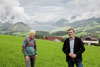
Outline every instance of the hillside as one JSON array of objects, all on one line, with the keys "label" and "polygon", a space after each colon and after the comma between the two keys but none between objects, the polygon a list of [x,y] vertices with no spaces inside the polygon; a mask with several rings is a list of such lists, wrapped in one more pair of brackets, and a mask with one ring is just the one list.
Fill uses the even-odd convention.
[{"label": "hillside", "polygon": [[74,29],[81,31],[79,32],[83,31],[90,32],[95,33],[93,32],[97,33],[99,31],[100,32],[99,28],[100,30],[100,18],[91,18],[89,19],[77,21],[69,25],[74,28],[76,28]]},{"label": "hillside", "polygon": [[[66,22],[67,25],[65,27],[59,28],[56,29],[51,31],[51,33],[57,32],[60,31],[67,31],[68,28],[74,28],[75,29],[75,33],[78,33],[76,34],[84,32],[85,33],[90,33],[99,35],[100,33],[100,17],[98,18],[92,18],[78,21],[76,21],[72,23],[68,24]],[[63,36],[65,36],[64,34]]]},{"label": "hillside", "polygon": [[9,30],[10,26],[14,25],[13,24],[8,22],[6,23],[1,23],[0,26],[0,31],[5,31]]},{"label": "hillside", "polygon": [[[37,56],[38,56],[35,62],[35,67],[67,67],[67,64],[65,58],[66,55],[62,52],[62,44],[64,43],[50,41],[44,40],[42,40],[36,39],[37,47]],[[25,67],[25,64],[24,57],[21,50],[22,50],[22,42],[24,38],[22,37],[13,36],[5,35],[1,35],[0,33],[0,67]],[[86,50],[83,54],[83,63],[84,67],[100,67],[100,62],[99,64],[100,58],[99,60],[100,55],[99,51],[100,47],[96,46],[85,46]]]},{"label": "hillside", "polygon": [[53,26],[60,27],[66,26],[67,25],[69,21],[63,18],[57,21],[57,22],[53,24]]},{"label": "hillside", "polygon": [[14,24],[10,23],[4,23],[1,25],[0,26],[0,31],[12,31],[25,32],[30,30],[31,28],[29,26],[22,22],[18,22]]},{"label": "hillside", "polygon": [[31,28],[29,26],[22,22],[19,22],[15,24],[9,28],[10,31],[14,31],[25,32],[29,31]]}]

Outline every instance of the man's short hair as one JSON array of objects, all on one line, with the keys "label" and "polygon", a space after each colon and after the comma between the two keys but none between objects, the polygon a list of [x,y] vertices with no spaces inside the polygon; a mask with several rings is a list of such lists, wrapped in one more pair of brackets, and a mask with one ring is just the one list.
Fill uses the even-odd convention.
[{"label": "man's short hair", "polygon": [[71,30],[73,30],[74,33],[74,29],[73,28],[69,28],[67,31],[67,32]]}]

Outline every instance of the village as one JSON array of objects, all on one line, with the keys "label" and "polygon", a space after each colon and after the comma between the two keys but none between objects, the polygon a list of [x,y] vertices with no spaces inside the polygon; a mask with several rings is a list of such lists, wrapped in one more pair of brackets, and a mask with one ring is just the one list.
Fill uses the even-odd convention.
[{"label": "village", "polygon": [[[81,37],[81,39],[83,43],[89,45],[87,46],[93,45],[98,46],[100,43],[100,38],[96,35],[85,35]],[[52,41],[61,42],[65,42],[63,41],[67,38],[59,37],[52,37],[39,35],[36,35],[35,38],[40,39]]]}]

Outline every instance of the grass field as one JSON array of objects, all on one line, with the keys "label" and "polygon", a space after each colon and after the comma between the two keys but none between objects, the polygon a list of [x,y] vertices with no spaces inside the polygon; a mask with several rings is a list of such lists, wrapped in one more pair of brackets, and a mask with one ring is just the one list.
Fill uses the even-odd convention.
[{"label": "grass field", "polygon": [[16,32],[12,34],[17,34],[17,36],[20,35],[25,35],[26,37],[30,34],[27,32]]},{"label": "grass field", "polygon": [[[14,36],[4,35],[0,35],[0,67],[25,67],[25,63],[23,54],[22,53],[22,42],[24,38],[22,37]],[[63,43],[59,42],[48,41],[46,40],[41,40],[37,39],[36,42],[37,40],[37,51],[38,56],[35,62],[35,67],[68,67],[68,66],[65,59],[65,55],[62,51],[62,47]],[[86,50],[83,54],[83,63],[84,67],[100,67],[100,47],[98,46],[87,46],[85,45]]]}]

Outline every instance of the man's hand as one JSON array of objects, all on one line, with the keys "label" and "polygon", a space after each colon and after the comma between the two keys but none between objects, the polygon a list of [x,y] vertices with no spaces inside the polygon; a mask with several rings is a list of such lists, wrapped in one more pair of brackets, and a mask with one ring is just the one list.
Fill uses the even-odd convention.
[{"label": "man's hand", "polygon": [[76,53],[75,55],[74,53],[72,58],[76,58]]},{"label": "man's hand", "polygon": [[37,55],[35,55],[35,60],[37,57]]},{"label": "man's hand", "polygon": [[29,56],[25,56],[25,60],[28,61],[29,60]]},{"label": "man's hand", "polygon": [[69,55],[71,58],[75,58],[76,56],[76,54],[69,53]]},{"label": "man's hand", "polygon": [[73,57],[73,54],[71,53],[68,54],[70,55],[68,56]]}]

